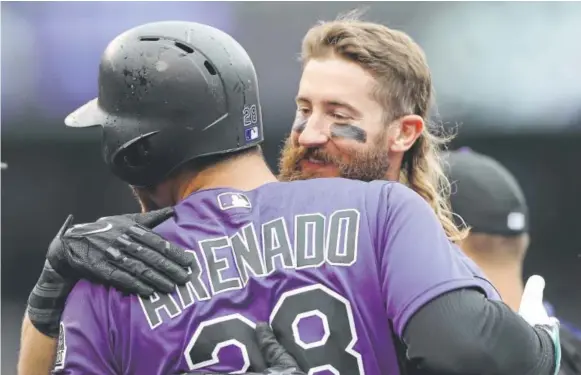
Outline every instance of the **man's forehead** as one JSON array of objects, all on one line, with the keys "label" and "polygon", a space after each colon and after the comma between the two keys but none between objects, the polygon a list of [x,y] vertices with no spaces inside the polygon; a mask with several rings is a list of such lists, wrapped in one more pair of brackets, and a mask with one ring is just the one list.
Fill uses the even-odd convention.
[{"label": "man's forehead", "polygon": [[342,59],[332,58],[323,60],[312,59],[305,65],[299,87],[297,98],[301,98],[313,102],[345,102],[355,105],[367,99],[371,99],[371,91],[375,82],[372,76],[356,64]]}]

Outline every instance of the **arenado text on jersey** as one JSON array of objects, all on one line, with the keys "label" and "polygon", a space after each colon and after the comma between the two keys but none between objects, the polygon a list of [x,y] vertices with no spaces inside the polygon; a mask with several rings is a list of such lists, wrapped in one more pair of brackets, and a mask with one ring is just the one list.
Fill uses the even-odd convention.
[{"label": "arenado text on jersey", "polygon": [[[319,267],[325,264],[342,267],[352,266],[357,261],[360,211],[353,209],[336,210],[328,216],[319,213],[303,214],[294,217],[292,242],[287,221],[283,216],[265,223],[258,229],[252,222],[230,237],[226,236],[211,238],[198,241],[199,251],[190,251],[195,261],[193,267],[189,269],[190,278],[186,285],[177,287],[176,293],[163,295],[155,294],[148,298],[140,298],[141,307],[151,328],[155,328],[162,324],[164,319],[172,319],[178,316],[186,309],[194,304],[195,300],[202,301],[210,299],[217,294],[244,288],[252,274],[256,278],[267,277],[280,268],[296,270]],[[166,310],[167,314],[159,314],[162,309]],[[209,285],[208,289],[203,279],[207,279]]]}]

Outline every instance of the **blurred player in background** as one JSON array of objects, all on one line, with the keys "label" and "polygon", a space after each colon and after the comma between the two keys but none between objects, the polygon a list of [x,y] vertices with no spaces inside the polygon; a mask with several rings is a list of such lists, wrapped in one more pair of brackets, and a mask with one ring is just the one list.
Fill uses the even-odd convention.
[{"label": "blurred player in background", "polygon": [[[499,292],[503,300],[515,311],[519,310],[524,289],[523,274],[523,265],[530,239],[528,221],[529,216],[528,207],[522,190],[514,176],[496,160],[468,149],[451,152],[445,156],[447,173],[452,186],[451,203],[457,226],[462,227],[471,227],[470,233],[461,243],[462,250],[477,263]],[[561,321],[562,365],[560,375],[581,375],[581,342],[577,330],[573,327],[567,330],[567,324]]]},{"label": "blurred player in background", "polygon": [[[275,315],[270,319],[277,336],[304,370],[335,367],[342,373],[401,373],[418,367],[427,373],[524,373],[532,368],[536,374],[553,374],[559,363],[559,345],[552,326],[531,328],[504,305],[486,298],[494,295],[489,285],[451,245],[449,240],[462,240],[463,234],[455,228],[440,190],[446,181],[440,169],[434,172],[429,167],[439,168],[437,151],[439,139],[431,134],[425,125],[431,97],[431,78],[422,51],[404,34],[376,24],[354,21],[339,21],[322,24],[310,30],[304,41],[305,65],[299,93],[297,118],[281,167],[282,176],[291,180],[338,176],[366,180],[380,179],[403,180],[419,193],[423,200],[397,184],[376,182],[369,184],[344,180],[318,180],[292,183],[284,186],[300,186],[300,197],[281,188],[276,204],[279,210],[299,210],[303,202],[308,212],[328,212],[329,196],[337,202],[354,202],[358,212],[377,211],[366,230],[359,229],[356,244],[368,240],[377,231],[378,239],[359,247],[361,254],[353,264],[342,269],[339,257],[354,256],[349,247],[336,254],[338,258],[325,265],[325,254],[301,255],[302,261],[316,261],[320,268],[300,270],[324,284],[328,276],[340,283],[333,285],[348,303],[322,288],[314,287],[317,297],[308,300],[339,299],[331,303],[349,316],[352,308],[354,326],[345,322],[340,329],[330,324],[330,344],[301,345]],[[149,301],[155,305],[144,313],[163,330],[170,330],[199,306],[200,301],[191,306],[168,296],[162,300],[161,295]],[[297,246],[287,246],[284,234],[273,243],[265,242],[269,254],[276,247],[287,276],[303,274],[293,270],[298,264]],[[146,209],[175,204],[180,194],[159,197],[159,189],[137,191]],[[244,211],[257,202],[253,192],[236,192],[238,206],[232,198],[226,206]],[[158,231],[182,245],[191,235],[166,233],[164,228],[175,230],[181,219],[178,205],[176,219],[163,224]],[[212,290],[214,297],[207,302],[209,306],[223,305],[213,313],[224,314],[230,311],[227,306],[238,299],[224,300]],[[238,330],[217,328],[204,342],[211,353],[224,331],[234,333]],[[359,186],[380,187],[379,200],[371,197],[364,205]],[[188,348],[192,349],[188,368],[197,368],[194,360],[205,356],[205,350],[197,350],[195,334]],[[76,311],[68,307],[64,322],[91,318],[90,311]],[[199,289],[180,289],[181,293],[190,290],[191,301],[204,295],[196,272],[192,281]],[[300,299],[311,291],[299,288],[278,301]],[[252,265],[259,268],[250,282],[262,283],[261,263],[243,263],[243,270]],[[354,220],[347,218],[336,229],[345,231],[343,241],[349,240],[349,225]],[[336,232],[327,233],[326,247],[333,250]],[[130,342],[147,343],[160,338],[155,336],[134,338]],[[265,294],[259,293],[260,299],[253,302],[257,309],[263,308]],[[303,304],[296,302],[289,316],[295,318]],[[322,238],[306,230],[298,238],[309,233],[316,245]],[[72,294],[96,286],[83,282],[83,288],[77,287]],[[250,309],[245,312],[260,320],[262,313]],[[292,232],[298,223],[309,222],[306,217],[289,225]],[[379,285],[368,284],[368,277],[381,281]],[[328,91],[324,85],[343,81]],[[225,279],[212,280],[221,288]],[[277,233],[286,233],[285,228],[271,229]],[[161,191],[176,191],[164,184]],[[238,167],[248,179],[253,175]],[[314,230],[320,219],[312,217]],[[195,194],[210,195],[213,191],[202,191]],[[333,217],[326,220],[333,229]],[[379,253],[369,252],[379,245]],[[178,340],[185,340],[182,329]],[[325,184],[321,191],[314,187]],[[131,362],[128,366],[145,365]],[[549,319],[537,322],[550,324]],[[364,322],[363,332],[357,332]],[[322,92],[315,90],[320,83]]]}]

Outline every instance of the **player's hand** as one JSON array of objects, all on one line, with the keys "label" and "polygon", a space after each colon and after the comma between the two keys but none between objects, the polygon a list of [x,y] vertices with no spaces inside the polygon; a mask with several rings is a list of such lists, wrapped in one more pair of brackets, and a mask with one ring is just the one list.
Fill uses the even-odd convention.
[{"label": "player's hand", "polygon": [[286,375],[307,375],[301,371],[297,362],[277,340],[273,331],[269,324],[264,322],[257,323],[255,331],[257,340],[262,354],[266,363],[269,367],[265,372],[265,374],[273,375],[277,374]]},{"label": "player's hand", "polygon": [[130,214],[106,217],[92,223],[71,225],[73,217],[70,215],[50,246],[47,255],[48,264],[60,275],[66,278],[86,278],[96,282],[111,286],[124,292],[149,296],[155,291],[168,293],[173,291],[176,283],[184,284],[188,279],[187,267],[192,264],[193,258],[182,248],[172,244],[150,230],[173,215],[173,208],[167,208],[140,214]]},{"label": "player's hand", "polygon": [[181,248],[166,241],[161,237],[149,230],[173,215],[173,209],[167,208],[142,214],[132,214],[104,217],[93,223],[71,225],[73,218],[71,214],[49,246],[43,271],[29,298],[28,315],[35,327],[44,334],[54,337],[58,335],[59,322],[66,298],[77,280],[83,278],[114,287],[122,291],[147,296],[155,291],[170,292],[174,290],[175,283],[184,284],[188,278],[186,267],[192,264],[193,258]]},{"label": "player's hand", "polygon": [[[277,340],[270,326],[266,323],[258,323],[255,330],[258,343],[264,359],[268,367],[265,371],[258,373],[245,373],[245,375],[307,375],[302,371],[301,371],[296,361]],[[197,372],[184,373],[180,375],[226,375],[207,372]]]},{"label": "player's hand", "polygon": [[543,303],[543,295],[545,284],[545,279],[538,275],[532,275],[527,281],[521,301],[519,309],[519,315],[532,326],[545,330],[549,335],[553,342],[555,350],[556,369],[555,374],[559,372],[561,357],[561,351],[559,331],[559,321],[555,318],[548,315]]}]

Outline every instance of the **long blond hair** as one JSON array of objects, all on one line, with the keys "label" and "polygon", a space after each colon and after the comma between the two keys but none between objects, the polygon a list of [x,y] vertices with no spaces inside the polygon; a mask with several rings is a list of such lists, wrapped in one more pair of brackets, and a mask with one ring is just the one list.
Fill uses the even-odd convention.
[{"label": "long blond hair", "polygon": [[442,148],[452,139],[428,120],[428,114],[432,100],[432,84],[431,75],[424,52],[408,35],[400,31],[391,29],[383,25],[358,20],[358,15],[355,11],[334,21],[320,23],[309,30],[303,39],[301,57],[304,64],[311,59],[335,55],[358,64],[371,74],[377,81],[375,97],[385,108],[386,124],[407,114],[414,114],[422,117],[426,124],[422,133],[412,147],[404,155],[400,176],[400,181],[415,191],[430,204],[440,221],[450,241],[459,242],[467,236],[467,230],[458,228],[454,223],[449,203],[450,183],[444,173],[440,156]]}]

